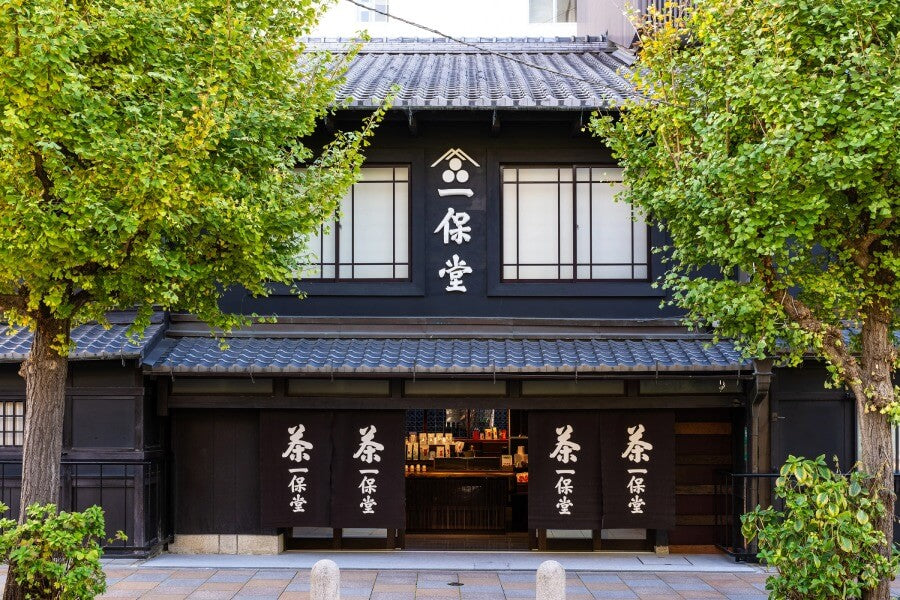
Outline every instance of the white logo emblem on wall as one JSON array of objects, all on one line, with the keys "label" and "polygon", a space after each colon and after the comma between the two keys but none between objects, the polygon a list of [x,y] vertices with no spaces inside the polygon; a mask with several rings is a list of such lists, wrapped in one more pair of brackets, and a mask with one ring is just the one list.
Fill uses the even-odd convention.
[{"label": "white logo emblem on wall", "polygon": [[[462,150],[458,148],[452,148],[447,151],[431,165],[432,169],[443,161],[447,161],[446,167],[442,173],[442,180],[449,185],[455,183],[464,184],[469,180],[470,175],[468,171],[463,168],[465,162],[469,162],[475,167],[481,166]],[[439,188],[438,193],[441,197],[462,195],[461,196],[471,197],[475,194],[471,188],[456,187],[454,188]]]}]

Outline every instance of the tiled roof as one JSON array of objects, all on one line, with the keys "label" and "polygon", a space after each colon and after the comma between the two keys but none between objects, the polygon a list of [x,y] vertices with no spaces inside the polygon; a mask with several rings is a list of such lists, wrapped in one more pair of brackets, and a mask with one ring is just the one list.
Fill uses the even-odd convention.
[{"label": "tiled roof", "polygon": [[[154,344],[163,333],[164,325],[160,322],[149,325],[143,336],[136,344],[129,341],[127,334],[129,324],[113,324],[108,330],[96,323],[82,325],[73,329],[72,336],[76,348],[70,355],[70,359],[123,359],[142,358],[146,350]],[[10,335],[10,326],[0,324],[0,362],[20,362],[26,358],[30,350],[32,342],[32,333],[26,329],[20,328]]]},{"label": "tiled roof", "polygon": [[[374,39],[364,45],[349,67],[346,82],[339,93],[339,101],[349,100],[352,108],[375,108],[395,83],[402,87],[393,104],[398,108],[432,109],[449,108],[592,109],[617,106],[626,98],[633,95],[633,88],[622,76],[634,59],[631,54],[598,37],[572,38],[466,38],[474,47],[441,38]],[[306,38],[307,47],[338,53],[346,50],[352,40],[329,38]],[[498,55],[506,55],[571,77],[527,66]]]},{"label": "tiled roof", "polygon": [[553,339],[536,340],[504,339],[493,340],[449,339],[303,338],[231,338],[225,351],[214,338],[185,337],[164,340],[146,364],[154,372],[237,373],[524,373],[640,371],[719,371],[738,370],[748,366],[729,341],[706,347],[707,342],[699,340],[607,340],[593,339],[575,340]]}]

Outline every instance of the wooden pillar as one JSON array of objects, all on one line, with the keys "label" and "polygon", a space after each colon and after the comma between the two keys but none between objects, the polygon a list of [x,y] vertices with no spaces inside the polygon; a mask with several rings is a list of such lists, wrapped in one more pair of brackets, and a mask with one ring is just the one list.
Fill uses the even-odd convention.
[{"label": "wooden pillar", "polygon": [[391,550],[395,549],[396,545],[397,530],[394,528],[387,528],[387,532],[386,549]]},{"label": "wooden pillar", "polygon": [[602,542],[601,541],[601,529],[593,529],[592,532],[592,551],[600,551]]},{"label": "wooden pillar", "polygon": [[668,530],[661,529],[652,530],[654,537],[654,552],[659,557],[668,556],[669,552]]},{"label": "wooden pillar", "polygon": [[547,529],[537,529],[538,541],[538,550],[544,552],[548,550],[547,535]]},{"label": "wooden pillar", "polygon": [[342,549],[342,528],[333,528],[333,549],[338,550]]}]

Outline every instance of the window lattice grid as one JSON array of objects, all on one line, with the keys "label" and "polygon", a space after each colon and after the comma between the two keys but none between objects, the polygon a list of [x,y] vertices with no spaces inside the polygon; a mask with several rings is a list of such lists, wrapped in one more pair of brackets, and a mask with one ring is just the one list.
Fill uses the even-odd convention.
[{"label": "window lattice grid", "polygon": [[24,442],[24,422],[25,418],[23,401],[2,401],[0,404],[0,445],[5,446],[22,446]]},{"label": "window lattice grid", "polygon": [[649,237],[646,223],[630,204],[615,201],[615,196],[622,186],[621,169],[573,165],[540,167],[502,167],[502,280],[507,281],[558,281],[649,280]]},{"label": "window lattice grid", "polygon": [[410,195],[408,166],[380,166],[363,168],[359,180],[341,200],[338,217],[332,222],[321,227],[318,233],[310,237],[306,248],[313,260],[301,270],[301,278],[331,281],[355,280],[394,281],[409,280],[411,275],[410,246]]}]

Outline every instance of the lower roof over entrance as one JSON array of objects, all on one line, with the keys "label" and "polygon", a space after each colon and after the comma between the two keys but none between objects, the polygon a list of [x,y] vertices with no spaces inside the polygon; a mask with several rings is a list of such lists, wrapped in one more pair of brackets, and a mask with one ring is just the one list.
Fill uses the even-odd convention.
[{"label": "lower roof over entrance", "polygon": [[164,339],[144,361],[145,369],[153,373],[175,373],[368,374],[465,374],[619,373],[626,372],[698,371],[719,372],[752,369],[752,365],[737,352],[731,342],[724,341],[713,344],[707,339],[528,339],[315,338],[244,337],[228,339],[224,349],[218,340],[208,337],[181,337]]}]

